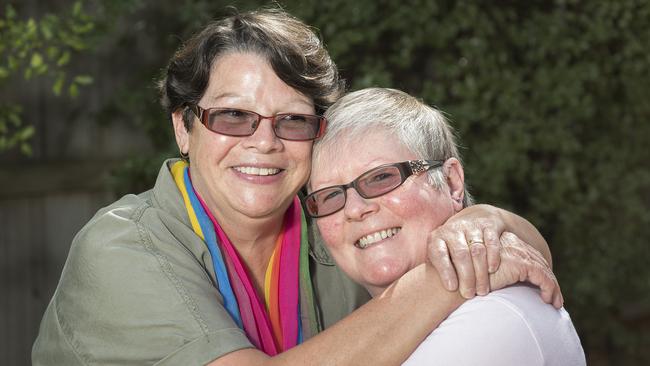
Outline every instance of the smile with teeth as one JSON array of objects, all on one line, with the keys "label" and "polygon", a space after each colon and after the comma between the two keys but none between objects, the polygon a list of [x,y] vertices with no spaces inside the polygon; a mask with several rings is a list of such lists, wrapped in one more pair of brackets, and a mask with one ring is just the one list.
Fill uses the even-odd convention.
[{"label": "smile with teeth", "polygon": [[241,173],[249,175],[256,175],[263,176],[274,175],[279,173],[281,169],[275,168],[268,168],[248,167],[244,166],[242,167],[233,167],[235,170]]},{"label": "smile with teeth", "polygon": [[364,249],[373,244],[382,240],[393,236],[397,234],[401,229],[400,227],[395,227],[397,228],[392,228],[379,231],[365,236],[359,239],[354,245],[361,249]]}]

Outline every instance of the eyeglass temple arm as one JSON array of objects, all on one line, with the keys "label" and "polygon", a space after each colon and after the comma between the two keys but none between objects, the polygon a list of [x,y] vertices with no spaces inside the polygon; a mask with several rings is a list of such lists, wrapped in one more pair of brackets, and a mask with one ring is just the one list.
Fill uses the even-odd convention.
[{"label": "eyeglass temple arm", "polygon": [[431,169],[439,167],[443,165],[445,161],[439,160],[426,160],[420,159],[422,160],[415,160],[409,161],[409,167],[413,175],[418,175],[427,171]]},{"label": "eyeglass temple arm", "polygon": [[189,104],[185,106],[189,109],[189,110],[193,112],[198,119],[202,121],[204,110],[197,105],[193,104]]}]

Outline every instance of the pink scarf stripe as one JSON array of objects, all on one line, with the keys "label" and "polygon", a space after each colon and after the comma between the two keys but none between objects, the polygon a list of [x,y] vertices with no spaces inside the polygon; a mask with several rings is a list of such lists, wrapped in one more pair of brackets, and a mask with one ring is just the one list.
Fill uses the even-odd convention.
[{"label": "pink scarf stripe", "polygon": [[[232,283],[242,315],[242,321],[245,331],[253,343],[258,340],[259,344],[254,344],[257,348],[272,356],[278,354],[271,332],[271,327],[270,323],[258,296],[250,281],[249,277],[234,248],[210,211],[202,200],[201,201],[203,208],[215,225],[215,230],[218,238],[227,254],[225,260],[227,262],[232,261],[231,265],[235,268],[236,276],[229,270],[229,277]],[[249,316],[245,316],[242,310],[247,307],[251,307],[254,320],[251,323]],[[242,286],[248,297],[242,294]],[[241,300],[238,295],[243,295]]]},{"label": "pink scarf stripe", "polygon": [[285,221],[286,225],[280,265],[279,285],[278,292],[281,323],[282,325],[283,342],[282,346],[285,351],[297,344],[298,338],[298,323],[299,319],[298,314],[298,310],[299,286],[297,279],[299,276],[299,265],[300,243],[301,206],[297,196],[286,214]]},{"label": "pink scarf stripe", "polygon": [[[240,260],[238,255],[225,234],[219,226],[217,226],[217,234],[227,253],[227,261],[232,259],[237,275],[239,281],[240,279],[247,294],[248,299],[241,299],[248,302],[253,314],[255,321],[247,327],[244,322],[245,331],[251,335],[257,333],[260,341],[260,348],[271,356],[277,354],[277,350],[270,330],[271,325],[265,312],[264,307],[259,298],[256,291],[251,283],[246,270]],[[230,276],[232,282],[234,276]],[[242,315],[242,321],[245,319]]]},{"label": "pink scarf stripe", "polygon": [[[255,323],[256,322],[250,301],[244,285],[239,276],[229,276],[233,291],[237,300],[243,327],[253,345],[258,349],[262,349],[260,337],[257,331],[251,331],[256,328]],[[228,254],[224,259],[229,274],[238,272],[237,271],[234,264]],[[223,243],[223,239],[219,238],[220,242]]]}]

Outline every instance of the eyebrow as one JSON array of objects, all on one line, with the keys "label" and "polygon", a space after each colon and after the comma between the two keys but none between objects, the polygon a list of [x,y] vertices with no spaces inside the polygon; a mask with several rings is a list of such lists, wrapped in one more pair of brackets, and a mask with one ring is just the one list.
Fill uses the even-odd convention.
[{"label": "eyebrow", "polygon": [[[391,161],[384,161],[383,157],[379,157],[371,160],[366,164],[374,166],[370,168],[367,168],[362,172],[352,179],[355,180],[360,176],[380,166],[387,164],[391,164]],[[336,186],[342,186],[351,182],[347,182],[338,184],[333,184],[331,180],[327,180],[318,185],[322,185],[317,189],[313,189],[312,179],[310,178],[306,185],[308,189],[308,193],[324,188]],[[312,169],[313,167],[313,160],[312,162]]]},{"label": "eyebrow", "polygon": [[[225,92],[215,96],[209,97],[209,101],[214,103],[218,102],[221,98],[243,98],[247,99],[247,98],[239,94],[234,93],[230,92]],[[297,98],[290,100],[287,104],[291,106],[295,104],[301,104],[310,108],[315,108],[314,103],[310,100],[306,100],[302,98]],[[304,97],[308,99],[310,98]]]}]

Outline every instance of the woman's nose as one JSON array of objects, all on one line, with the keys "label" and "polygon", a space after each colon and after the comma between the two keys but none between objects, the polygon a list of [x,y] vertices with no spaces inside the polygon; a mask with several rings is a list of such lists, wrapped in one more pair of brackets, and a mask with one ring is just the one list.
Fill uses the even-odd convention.
[{"label": "woman's nose", "polygon": [[263,118],[258,122],[258,126],[252,135],[245,137],[243,143],[246,148],[253,148],[258,150],[263,153],[267,153],[280,150],[283,146],[282,142],[275,134],[273,127],[273,122],[271,118]]},{"label": "woman's nose", "polygon": [[353,188],[349,188],[347,192],[347,196],[346,201],[344,208],[344,213],[347,219],[351,221],[359,221],[364,219],[373,213],[378,211],[379,205],[375,200],[371,199],[366,199],[360,196],[357,191]]}]

